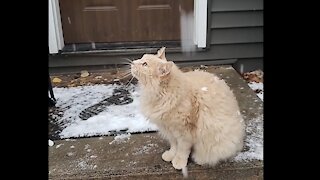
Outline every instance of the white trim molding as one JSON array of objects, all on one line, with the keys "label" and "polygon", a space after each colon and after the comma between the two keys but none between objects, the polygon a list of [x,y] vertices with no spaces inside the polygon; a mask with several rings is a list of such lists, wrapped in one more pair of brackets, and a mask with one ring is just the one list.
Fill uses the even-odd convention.
[{"label": "white trim molding", "polygon": [[51,54],[56,53],[64,47],[64,43],[62,27],[61,22],[60,13],[60,9],[58,0],[48,0],[49,8],[48,16],[49,26],[49,45],[48,43],[49,49],[49,53]]},{"label": "white trim molding", "polygon": [[194,0],[194,18],[195,16],[194,27],[195,31],[194,38],[194,42],[198,47],[199,48],[205,48],[207,43],[206,44],[207,32],[207,0]]}]

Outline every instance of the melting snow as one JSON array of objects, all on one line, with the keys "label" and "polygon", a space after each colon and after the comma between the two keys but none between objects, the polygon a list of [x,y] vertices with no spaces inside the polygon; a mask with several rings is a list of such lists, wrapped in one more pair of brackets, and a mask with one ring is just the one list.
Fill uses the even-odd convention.
[{"label": "melting snow", "polygon": [[263,87],[264,89],[263,84],[262,82],[257,83],[255,82],[249,82],[248,84],[251,89],[255,91],[260,90],[261,90],[258,94],[257,92],[257,96],[263,101]]},{"label": "melting snow", "polygon": [[65,144],[63,144],[58,144],[56,147],[56,149],[61,148],[59,147]]},{"label": "melting snow", "polygon": [[53,141],[49,139],[48,144],[49,146],[53,146],[54,144],[54,142]]},{"label": "melting snow", "polygon": [[204,91],[208,91],[208,87],[202,87],[201,90]]},{"label": "melting snow", "polygon": [[65,109],[63,116],[59,121],[59,123],[64,124],[63,127],[64,128],[60,134],[60,138],[79,137],[101,135],[109,135],[111,131],[117,131],[127,129],[127,133],[151,131],[156,131],[157,127],[145,119],[139,111],[139,94],[131,87],[129,91],[132,94],[133,102],[126,105],[113,105],[109,106],[101,113],[86,120],[81,120],[79,117],[80,112],[86,108],[91,106],[111,96],[114,89],[121,87],[117,85],[96,85],[94,86],[88,86],[65,88],[53,88],[57,101],[56,105],[58,108]]},{"label": "melting snow", "polygon": [[255,159],[262,160],[263,160],[263,117],[262,115],[258,117],[248,121],[248,123],[246,127],[246,133],[247,135],[245,141],[246,146],[250,148],[247,151],[239,153],[234,159],[234,160],[239,161],[244,160],[246,161]]},{"label": "melting snow", "polygon": [[113,142],[112,140],[109,144],[117,143],[117,144],[121,143],[125,142],[124,143],[128,141],[126,140],[130,140],[130,138],[131,134],[129,133],[127,134],[123,134],[115,136]]}]

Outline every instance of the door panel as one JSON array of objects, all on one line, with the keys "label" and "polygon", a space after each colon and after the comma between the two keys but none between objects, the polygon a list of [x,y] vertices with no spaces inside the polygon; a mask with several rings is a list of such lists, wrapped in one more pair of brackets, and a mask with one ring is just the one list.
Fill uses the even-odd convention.
[{"label": "door panel", "polygon": [[65,44],[71,43],[112,42],[136,42],[159,41],[171,41],[180,40],[180,19],[181,9],[188,11],[193,11],[193,0],[60,0],[60,5],[62,22]]}]

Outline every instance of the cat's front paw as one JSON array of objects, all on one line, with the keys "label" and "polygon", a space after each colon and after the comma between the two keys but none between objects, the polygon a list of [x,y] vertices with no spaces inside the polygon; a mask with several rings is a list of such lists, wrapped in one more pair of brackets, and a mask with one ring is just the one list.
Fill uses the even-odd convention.
[{"label": "cat's front paw", "polygon": [[182,168],[187,166],[187,161],[188,161],[187,159],[183,159],[176,156],[172,161],[173,166],[174,168],[179,170],[182,169]]},{"label": "cat's front paw", "polygon": [[167,162],[168,162],[172,161],[174,157],[174,153],[172,151],[168,150],[166,151],[162,154],[162,159]]}]

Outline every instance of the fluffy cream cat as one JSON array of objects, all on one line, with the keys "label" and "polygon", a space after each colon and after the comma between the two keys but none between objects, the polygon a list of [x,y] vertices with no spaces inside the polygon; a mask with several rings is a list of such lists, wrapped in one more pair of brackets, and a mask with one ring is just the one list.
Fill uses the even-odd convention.
[{"label": "fluffy cream cat", "polygon": [[191,150],[193,159],[197,164],[204,165],[215,165],[218,161],[227,159],[233,156],[242,149],[245,132],[245,125],[239,110],[238,104],[234,95],[226,83],[214,75],[206,72],[196,71],[184,73],[171,61],[167,61],[165,54],[165,46],[158,51],[157,55],[146,54],[140,59],[133,61],[131,67],[131,72],[133,76],[137,78],[141,87],[141,104],[142,112],[149,120],[157,125],[161,134],[170,142],[170,150],[165,151],[161,156],[164,161],[172,161],[173,167],[177,169],[181,169],[186,167]]}]

